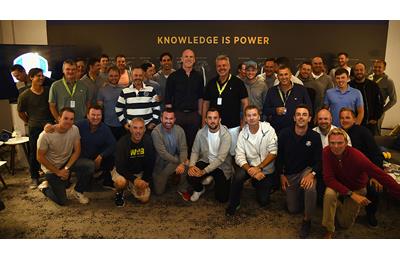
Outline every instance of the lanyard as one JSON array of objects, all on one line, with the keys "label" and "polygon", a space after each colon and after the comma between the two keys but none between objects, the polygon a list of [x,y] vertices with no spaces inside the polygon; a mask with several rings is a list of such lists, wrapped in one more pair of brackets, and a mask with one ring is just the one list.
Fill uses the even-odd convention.
[{"label": "lanyard", "polygon": [[76,90],[76,84],[77,86],[76,81],[73,87],[72,94],[65,80],[65,78],[62,79],[62,80],[67,92],[68,92],[71,98],[73,97]]},{"label": "lanyard", "polygon": [[384,77],[380,77],[379,79],[374,82],[378,84],[383,78]]},{"label": "lanyard", "polygon": [[218,82],[218,79],[216,83],[217,84],[217,88],[219,93],[219,96],[221,96],[226,87],[228,83],[231,78],[231,74],[230,74],[227,81],[226,82],[222,87],[222,89]]},{"label": "lanyard", "polygon": [[288,90],[286,95],[282,92],[280,88],[278,86],[278,91],[281,99],[285,108],[286,104],[286,102],[288,98],[291,93],[292,89]]}]

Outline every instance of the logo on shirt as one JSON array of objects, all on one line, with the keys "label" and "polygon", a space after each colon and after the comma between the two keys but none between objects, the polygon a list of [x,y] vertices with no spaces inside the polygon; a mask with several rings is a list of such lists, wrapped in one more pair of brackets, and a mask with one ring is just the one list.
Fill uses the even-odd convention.
[{"label": "logo on shirt", "polygon": [[309,147],[313,144],[312,143],[311,141],[307,141],[306,144],[307,147]]},{"label": "logo on shirt", "polygon": [[139,157],[143,157],[145,153],[145,152],[144,148],[140,148],[136,149],[131,149],[130,152],[130,157],[132,158]]}]

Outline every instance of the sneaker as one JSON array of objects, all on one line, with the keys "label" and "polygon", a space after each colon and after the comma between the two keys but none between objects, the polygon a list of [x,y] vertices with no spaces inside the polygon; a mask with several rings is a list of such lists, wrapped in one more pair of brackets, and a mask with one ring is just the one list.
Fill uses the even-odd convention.
[{"label": "sneaker", "polygon": [[125,203],[124,197],[123,196],[123,192],[116,192],[115,195],[115,205],[118,207],[124,207]]},{"label": "sneaker", "polygon": [[31,188],[32,190],[37,188],[39,184],[39,180],[37,178],[33,178],[32,177],[31,182],[29,186],[30,190]]},{"label": "sneaker", "polygon": [[71,191],[72,194],[74,198],[75,198],[80,202],[78,203],[85,204],[89,203],[89,198],[88,198],[82,193],[78,192],[73,188]]},{"label": "sneaker", "polygon": [[182,198],[183,200],[188,201],[192,198],[191,197],[190,193],[186,191],[184,192],[178,191],[178,193]]},{"label": "sneaker", "polygon": [[214,180],[213,176],[209,175],[211,176],[208,176],[202,180],[202,184],[204,185],[208,185]]},{"label": "sneaker", "polygon": [[193,202],[197,201],[200,197],[205,191],[205,189],[203,186],[203,190],[199,192],[194,191],[191,197],[190,198],[191,201]]},{"label": "sneaker", "polygon": [[46,180],[42,182],[37,188],[42,192],[46,189],[47,189],[49,185],[47,180]]},{"label": "sneaker", "polygon": [[367,214],[368,225],[373,228],[376,228],[378,226],[378,222],[376,218],[375,214]]},{"label": "sneaker", "polygon": [[239,210],[240,206],[240,203],[239,205],[234,208],[235,207],[230,207],[228,206],[225,211],[225,215],[229,217],[230,216],[234,216],[237,210]]},{"label": "sneaker", "polygon": [[304,220],[303,220],[299,235],[300,238],[304,238],[303,239],[308,237],[310,232],[311,226],[311,220],[306,221]]}]

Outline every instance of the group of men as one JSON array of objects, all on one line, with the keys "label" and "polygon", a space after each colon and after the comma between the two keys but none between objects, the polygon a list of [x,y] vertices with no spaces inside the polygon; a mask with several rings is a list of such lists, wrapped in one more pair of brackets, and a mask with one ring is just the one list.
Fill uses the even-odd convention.
[{"label": "group of men", "polygon": [[[358,62],[354,68],[355,77],[351,82],[356,88],[349,87],[349,71],[343,66],[334,71],[336,86],[324,71],[321,57],[313,57],[311,64],[306,62],[301,65],[298,77],[293,76],[284,59],[278,68],[279,61],[272,59],[265,60],[264,73],[257,76],[258,65],[251,61],[244,63],[246,78],[232,75],[229,57],[221,55],[216,58],[217,76],[204,85],[202,75],[194,69],[195,55],[191,49],[185,49],[181,58],[182,67],[175,71],[172,67],[172,55],[164,52],[160,57],[161,70],[155,73],[154,64],[146,63],[139,67],[127,68],[124,54],[116,56],[116,66],[108,66],[108,56],[104,55],[99,59],[89,59],[88,73],[78,79],[76,61],[66,60],[63,65],[64,78],[45,87],[43,73],[39,68],[28,71],[31,87],[22,92],[18,101],[18,114],[29,125],[31,188],[38,188],[48,197],[60,205],[65,205],[67,201],[66,189],[70,185],[71,173],[76,173],[77,182],[71,189],[71,195],[84,205],[90,201],[84,193],[89,191],[94,172],[102,172],[103,186],[116,189],[115,204],[120,207],[125,205],[125,190],[130,191],[136,199],[144,203],[150,199],[152,191],[157,195],[163,194],[171,178],[178,179],[178,193],[187,201],[196,202],[206,190],[206,186],[214,182],[215,200],[227,204],[226,215],[233,216],[239,208],[244,184],[249,178],[256,191],[256,200],[262,208],[268,206],[270,195],[279,183],[286,196],[286,202],[289,213],[304,211],[299,237],[307,238],[318,200],[323,204],[323,224],[327,230],[326,237],[332,237],[335,227],[334,222],[336,211],[340,226],[349,227],[354,222],[361,205],[375,204],[369,212],[371,221],[375,221],[376,205],[383,183],[396,198],[400,198],[400,186],[383,171],[378,147],[362,147],[373,142],[372,134],[377,132],[385,101],[376,83],[367,79],[364,64]],[[373,77],[377,83],[390,82],[377,61],[377,69]],[[352,179],[345,176],[344,165],[351,161],[355,162],[350,168]],[[39,184],[39,162],[46,180]],[[314,112],[317,126],[311,130]],[[364,197],[367,188],[371,190],[371,196]],[[392,92],[386,96],[393,103]]]}]

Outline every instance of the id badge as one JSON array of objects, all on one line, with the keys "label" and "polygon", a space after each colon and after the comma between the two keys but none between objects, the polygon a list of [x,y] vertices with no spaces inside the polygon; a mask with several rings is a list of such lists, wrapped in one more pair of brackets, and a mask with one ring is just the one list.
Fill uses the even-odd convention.
[{"label": "id badge", "polygon": [[217,99],[217,105],[222,105],[222,99],[223,98],[219,97]]},{"label": "id badge", "polygon": [[70,106],[71,108],[75,108],[75,101],[73,100],[70,101]]}]

